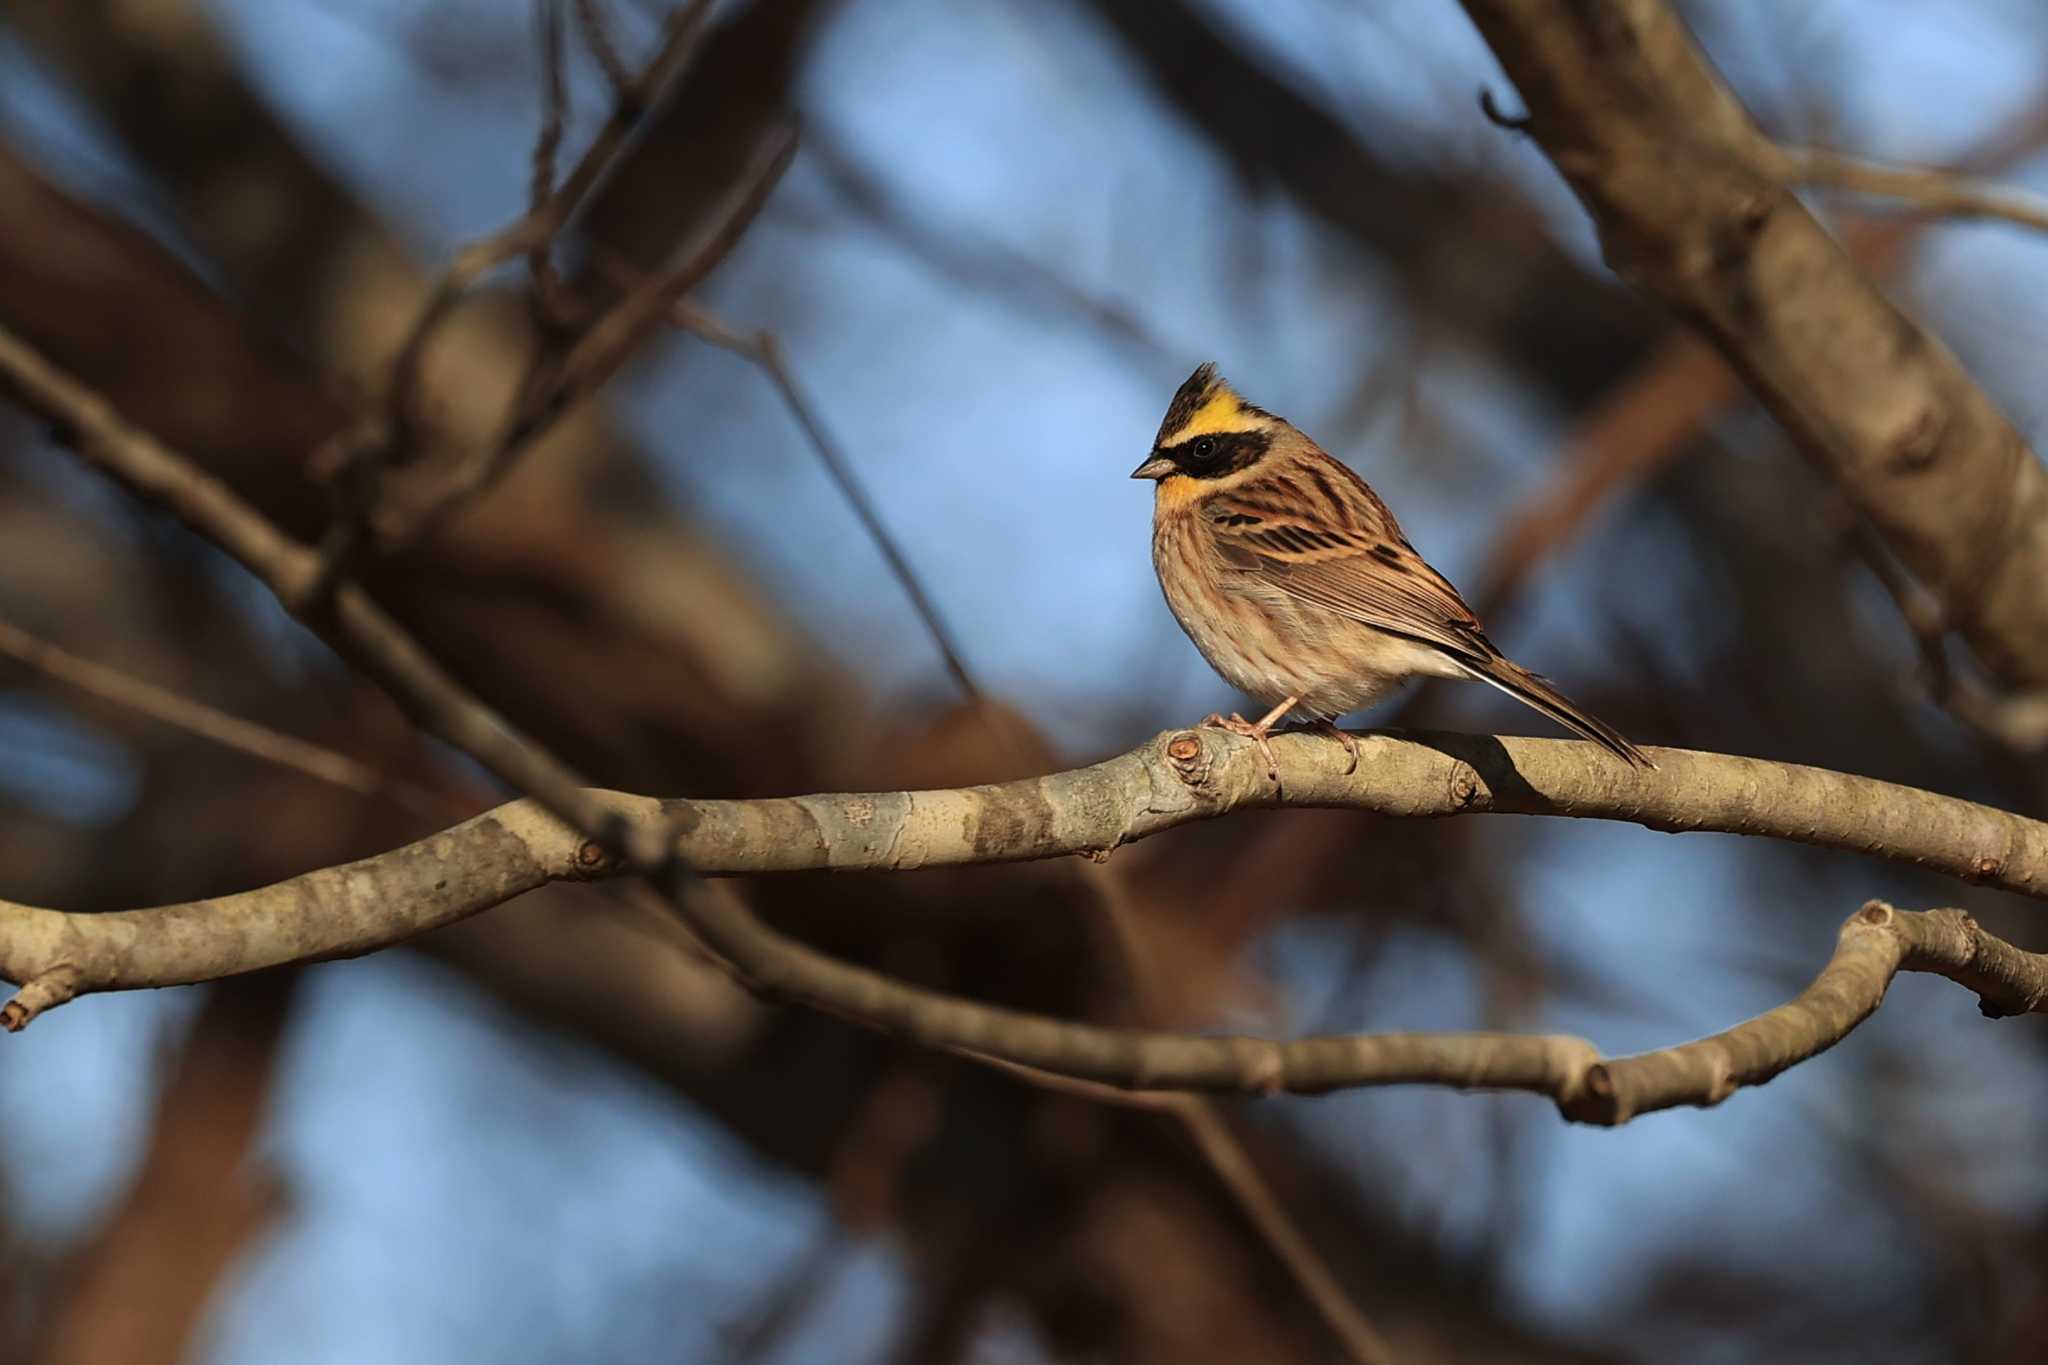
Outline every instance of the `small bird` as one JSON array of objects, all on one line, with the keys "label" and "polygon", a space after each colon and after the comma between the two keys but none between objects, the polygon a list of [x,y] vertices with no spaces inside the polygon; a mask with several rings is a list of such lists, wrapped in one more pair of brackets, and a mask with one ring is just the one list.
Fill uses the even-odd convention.
[{"label": "small bird", "polygon": [[1288,713],[1299,712],[1344,743],[1356,770],[1357,743],[1331,722],[1378,700],[1419,676],[1486,681],[1637,767],[1655,767],[1631,742],[1497,650],[1455,588],[1417,554],[1386,505],[1362,479],[1287,421],[1245,401],[1206,363],[1176,391],[1150,454],[1131,477],[1156,481],[1152,558],[1166,601],[1197,649],[1227,682],[1272,708],[1257,722],[1211,715],[1203,723],[1253,738],[1277,781],[1269,733]]}]

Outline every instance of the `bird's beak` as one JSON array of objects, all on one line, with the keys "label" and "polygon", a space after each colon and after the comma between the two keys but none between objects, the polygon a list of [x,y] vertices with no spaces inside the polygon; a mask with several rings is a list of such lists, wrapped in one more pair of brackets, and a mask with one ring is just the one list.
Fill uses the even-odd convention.
[{"label": "bird's beak", "polygon": [[1134,479],[1142,479],[1159,480],[1174,472],[1177,467],[1170,458],[1154,453],[1129,476]]}]

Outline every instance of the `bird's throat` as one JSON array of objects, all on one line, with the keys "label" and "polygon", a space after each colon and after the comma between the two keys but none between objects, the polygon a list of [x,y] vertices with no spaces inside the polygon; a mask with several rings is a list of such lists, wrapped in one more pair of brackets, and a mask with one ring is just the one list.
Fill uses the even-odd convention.
[{"label": "bird's throat", "polygon": [[1207,490],[1202,481],[1184,474],[1173,474],[1158,481],[1155,505],[1156,513],[1178,512],[1190,507],[1202,499]]}]

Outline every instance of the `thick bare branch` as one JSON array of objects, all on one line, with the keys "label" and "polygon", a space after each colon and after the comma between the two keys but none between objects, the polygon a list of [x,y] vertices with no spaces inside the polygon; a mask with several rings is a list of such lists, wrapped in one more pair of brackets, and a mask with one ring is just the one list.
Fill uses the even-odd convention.
[{"label": "thick bare branch", "polygon": [[1528,130],[1587,205],[1611,266],[1703,330],[1779,419],[1876,525],[1907,567],[1930,587],[1976,653],[2009,687],[2025,691],[2048,683],[2048,556],[2048,473],[2011,424],[1939,341],[1884,299],[1795,195],[1793,185],[1811,165],[1765,138],[1663,0],[1464,0],[1466,9],[1520,90],[1532,117]]},{"label": "thick bare branch", "polygon": [[[1111,1029],[982,1005],[915,988],[837,961],[783,938],[720,895],[699,896],[692,917],[718,950],[765,993],[822,1007],[919,1042],[1016,1067],[1132,1091],[1303,1093],[1400,1084],[1524,1091],[1549,1096],[1568,1119],[1610,1126],[1669,1107],[1715,1105],[1744,1086],[1755,1086],[1838,1043],[1876,1009],[1896,972],[1912,969],[1942,975],[1978,993],[1989,1016],[2048,1012],[2048,956],[2025,952],[1988,934],[1963,911],[1901,912],[1873,900],[1843,925],[1831,962],[1794,1000],[1716,1035],[1667,1049],[1608,1061],[1584,1038],[1480,1033],[1403,1033],[1321,1036],[1287,1041]],[[210,918],[260,932],[272,910],[251,896],[115,915],[72,917],[0,903],[0,921],[13,948],[59,921],[114,921],[129,938],[149,920],[174,922],[180,937],[226,943],[231,937],[208,932]],[[321,884],[294,923],[316,932],[342,908],[356,922],[408,891],[408,871],[385,857],[313,874]],[[491,814],[460,828],[487,827],[498,843],[478,862],[537,886],[550,839],[569,837],[563,829],[514,831]],[[18,998],[3,1015],[8,1028],[24,1026],[27,1014]],[[103,963],[92,962],[67,974],[79,990]],[[432,905],[432,896],[400,904]]]},{"label": "thick bare branch", "polygon": [[1167,732],[1145,746],[1097,765],[1013,783],[948,791],[675,804],[685,856],[707,874],[909,868],[1037,858],[1110,849],[1180,824],[1244,808],[1288,805],[1357,809],[1395,818],[1501,813],[1621,820],[1668,832],[1711,831],[1755,835],[1871,854],[2037,897],[2048,897],[2048,824],[1967,801],[1848,774],[1760,759],[1659,747],[1656,771],[1627,770],[1579,741],[1410,732],[1360,735],[1358,771],[1347,774],[1347,755],[1322,735],[1290,734],[1273,738],[1281,781],[1270,783],[1251,746],[1216,729]]},{"label": "thick bare branch", "polygon": [[[1621,490],[1637,484],[1696,444],[1710,420],[1743,395],[1743,387],[1718,354],[1688,330],[1667,336],[1652,355],[1584,411],[1562,452],[1555,480],[1505,524],[1481,581],[1479,615],[1495,623],[1535,563],[1555,552]],[[1840,239],[1856,263],[1878,282],[1888,281],[1907,259],[1907,249],[1935,219],[1993,215],[2024,223],[2043,211],[2032,197],[1980,183],[1960,172],[1883,167],[1822,152],[1789,150],[1802,180],[1893,194],[1911,205],[1918,217],[1857,220],[1841,225]],[[1996,129],[1961,158],[1964,165],[1993,170],[2038,150],[2043,131],[2038,107]]]},{"label": "thick bare branch", "polygon": [[1892,599],[1920,652],[1922,681],[1933,700],[1984,739],[2026,756],[2048,747],[2048,689],[2009,694],[1996,691],[1951,660],[1947,615],[1936,597],[1897,566],[1891,553],[1861,519],[1844,508],[1844,539]]},{"label": "thick bare branch", "polygon": [[0,901],[0,975],[25,984],[0,1017],[0,1025],[16,1031],[43,1010],[90,991],[193,983],[286,963],[354,956],[391,945],[554,881],[578,878],[580,866],[601,862],[584,840],[533,802],[509,804],[384,855],[311,872],[257,891],[146,910],[70,915]]},{"label": "thick bare branch", "polygon": [[[1285,805],[1347,808],[1406,818],[1494,812],[1624,820],[1660,830],[1746,833],[1861,852],[2048,900],[2048,825],[1967,801],[1859,777],[1761,760],[1660,748],[1655,771],[1629,770],[1579,741],[1430,734],[1362,736],[1356,773],[1340,747],[1315,734],[1276,736],[1282,784],[1273,786],[1253,745],[1223,731],[1169,731],[1133,751],[1089,767],[997,785],[938,791],[823,795],[743,801],[665,801],[596,790],[582,794],[585,805],[612,814],[641,840],[673,830],[687,865],[709,876],[825,870],[906,870],[1092,853],[1234,810]],[[517,801],[392,852],[237,895],[153,910],[77,915],[0,902],[0,977],[48,984],[20,1003],[27,1014],[90,991],[187,983],[294,961],[360,954],[481,911],[549,881],[616,875],[624,869],[535,802]]]}]

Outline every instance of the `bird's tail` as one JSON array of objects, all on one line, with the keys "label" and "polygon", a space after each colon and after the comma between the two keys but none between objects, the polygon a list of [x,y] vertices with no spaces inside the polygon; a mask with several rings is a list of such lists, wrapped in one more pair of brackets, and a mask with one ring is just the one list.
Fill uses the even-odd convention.
[{"label": "bird's tail", "polygon": [[1500,655],[1484,660],[1459,659],[1474,678],[1492,685],[1581,736],[1599,744],[1633,766],[1654,770],[1656,765],[1639,749],[1611,727],[1581,709],[1562,694],[1546,679],[1529,671]]}]

